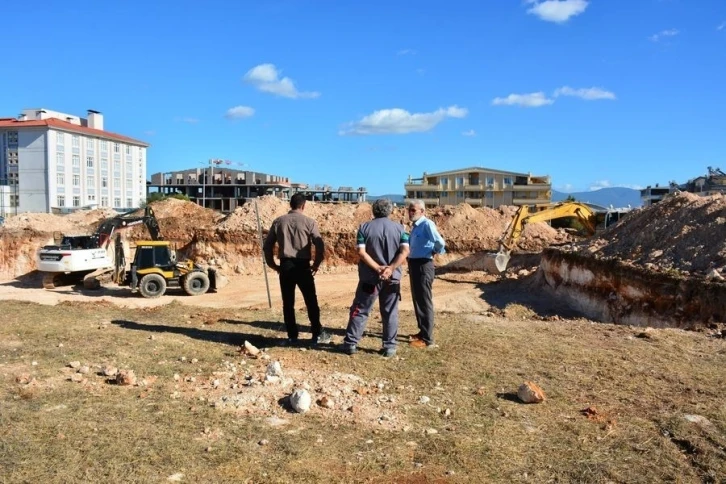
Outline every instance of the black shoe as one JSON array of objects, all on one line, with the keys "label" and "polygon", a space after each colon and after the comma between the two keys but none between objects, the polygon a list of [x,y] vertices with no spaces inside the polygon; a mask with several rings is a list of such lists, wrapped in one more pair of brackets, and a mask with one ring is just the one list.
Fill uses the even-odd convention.
[{"label": "black shoe", "polygon": [[299,346],[299,339],[297,338],[288,338],[284,340],[283,340],[280,345],[283,346]]}]

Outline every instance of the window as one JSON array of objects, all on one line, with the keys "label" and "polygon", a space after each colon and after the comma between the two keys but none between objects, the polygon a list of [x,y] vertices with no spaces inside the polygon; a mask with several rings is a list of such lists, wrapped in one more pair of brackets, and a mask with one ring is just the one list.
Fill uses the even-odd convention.
[{"label": "window", "polygon": [[63,195],[58,195],[57,198],[57,205],[60,207],[64,207],[65,205],[65,196]]},{"label": "window", "polygon": [[95,202],[96,198],[95,194],[90,194],[88,195],[87,196],[87,201],[90,202]]},{"label": "window", "polygon": [[486,179],[486,185],[489,186],[493,186],[495,182],[495,180],[493,176],[487,176]]},{"label": "window", "polygon": [[448,179],[447,177],[443,177],[441,178],[440,179],[440,184],[447,188],[448,185]]},{"label": "window", "polygon": [[108,186],[108,178],[107,176],[103,176],[101,179],[101,187],[103,188],[107,188]]},{"label": "window", "polygon": [[131,208],[133,204],[133,202],[132,198],[127,198],[126,201],[126,208]]},{"label": "window", "polygon": [[87,156],[87,167],[89,168],[93,168],[94,166],[94,157],[92,156]]},{"label": "window", "polygon": [[94,187],[95,185],[95,177],[93,176],[87,176],[87,181],[86,183],[87,187]]},{"label": "window", "polygon": [[56,156],[56,161],[58,166],[63,166],[64,164],[64,153],[58,153],[57,151]]},{"label": "window", "polygon": [[131,155],[131,147],[130,145],[126,145],[125,147],[125,151],[127,155]]},{"label": "window", "polygon": [[457,177],[456,179],[456,183],[458,187],[460,187],[464,186],[464,177]]},{"label": "window", "polygon": [[16,131],[11,131],[7,133],[8,141],[9,144],[17,144],[18,142],[18,132]]},{"label": "window", "polygon": [[114,208],[120,208],[121,206],[121,198],[119,197],[115,197],[114,200]]},{"label": "window", "polygon": [[121,167],[121,163],[120,160],[114,160],[114,171],[120,171]]},{"label": "window", "polygon": [[56,135],[57,146],[61,147],[64,146],[65,135],[61,132],[57,132]]},{"label": "window", "polygon": [[72,201],[73,207],[80,207],[80,196],[73,196]]},{"label": "window", "polygon": [[57,173],[57,185],[59,185],[63,186],[65,183],[65,177],[64,173]]},{"label": "window", "polygon": [[19,196],[12,194],[8,197],[10,198],[10,202],[9,203],[11,207],[17,207],[19,204]]},{"label": "window", "polygon": [[489,199],[493,199],[493,192],[489,191],[487,192],[485,192],[485,198]]},{"label": "window", "polygon": [[108,159],[104,157],[102,157],[101,160],[101,167],[103,168],[107,168],[108,166]]},{"label": "window", "polygon": [[444,192],[441,192],[440,196],[443,197],[448,197],[448,192],[446,191],[442,191]]},{"label": "window", "polygon": [[103,152],[107,152],[108,150],[108,142],[105,140],[100,140],[100,150]]},{"label": "window", "polygon": [[8,151],[7,156],[8,154],[8,163],[13,165],[17,165],[18,163],[18,152],[16,151]]},{"label": "window", "polygon": [[512,186],[512,178],[510,177],[504,177],[503,180],[503,184],[505,187],[508,186]]},{"label": "window", "polygon": [[80,186],[80,175],[73,175],[72,180],[73,187],[74,186]]},{"label": "window", "polygon": [[95,140],[92,138],[87,138],[87,150],[94,150],[95,142],[94,144]]},{"label": "window", "polygon": [[114,153],[120,153],[120,144],[118,143],[114,143]]},{"label": "window", "polygon": [[72,166],[75,167],[80,167],[80,157],[81,156],[73,154],[75,155],[72,155]]},{"label": "window", "polygon": [[115,190],[116,189],[119,189],[121,186],[121,178],[119,177],[114,177],[114,181],[113,181]]},{"label": "window", "polygon": [[78,135],[72,135],[72,145],[74,148],[78,148],[80,145],[80,139]]},{"label": "window", "polygon": [[457,196],[459,198],[464,198],[465,196],[465,195],[464,191],[457,191],[456,197]]},{"label": "window", "polygon": [[126,166],[125,168],[127,173],[130,174],[133,170],[133,166],[132,162],[128,161],[127,163],[126,161]]},{"label": "window", "polygon": [[107,207],[108,205],[108,197],[101,197],[101,206],[103,207]]}]

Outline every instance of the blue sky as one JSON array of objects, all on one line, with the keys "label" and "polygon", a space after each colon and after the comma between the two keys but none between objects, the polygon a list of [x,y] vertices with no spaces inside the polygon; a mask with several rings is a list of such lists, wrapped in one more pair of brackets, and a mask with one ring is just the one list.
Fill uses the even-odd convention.
[{"label": "blue sky", "polygon": [[368,188],[370,194],[401,193],[407,177],[475,165],[550,176],[556,190],[583,191],[605,186],[642,186],[674,180],[681,182],[706,173],[706,166],[726,166],[726,0],[545,0],[411,1],[253,0],[237,2],[176,0],[107,2],[47,0],[38,2],[5,2],[2,9],[4,46],[0,68],[0,116],[15,116],[23,108],[42,107],[83,116],[88,108],[104,112],[106,129],[150,142],[148,173],[198,166],[211,158],[230,159],[253,170],[290,177],[292,181]]}]

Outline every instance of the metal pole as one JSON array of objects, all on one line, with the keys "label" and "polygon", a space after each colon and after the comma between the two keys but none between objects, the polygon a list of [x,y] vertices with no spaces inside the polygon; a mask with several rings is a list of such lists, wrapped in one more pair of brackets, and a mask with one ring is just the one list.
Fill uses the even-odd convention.
[{"label": "metal pole", "polygon": [[206,168],[204,168],[203,171],[202,182],[203,180],[203,207],[206,208]]},{"label": "metal pole", "polygon": [[[271,298],[269,285],[267,273],[267,267],[263,251],[262,257],[263,271],[265,279],[268,301],[269,308],[272,308]],[[262,232],[257,202],[255,198],[254,202],[255,206],[255,210],[261,249],[262,251],[263,243]]]}]

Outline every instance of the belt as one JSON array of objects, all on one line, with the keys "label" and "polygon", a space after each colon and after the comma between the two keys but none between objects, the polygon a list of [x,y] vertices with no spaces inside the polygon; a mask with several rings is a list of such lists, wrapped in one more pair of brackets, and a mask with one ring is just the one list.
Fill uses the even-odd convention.
[{"label": "belt", "polygon": [[426,258],[408,258],[407,260],[410,262],[415,262],[419,263],[432,262],[433,260],[434,259]]}]

